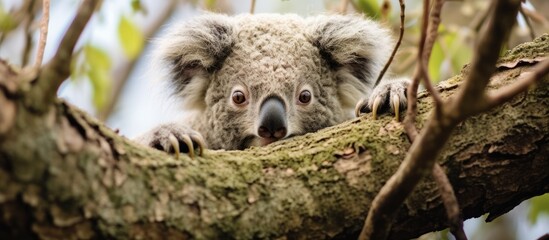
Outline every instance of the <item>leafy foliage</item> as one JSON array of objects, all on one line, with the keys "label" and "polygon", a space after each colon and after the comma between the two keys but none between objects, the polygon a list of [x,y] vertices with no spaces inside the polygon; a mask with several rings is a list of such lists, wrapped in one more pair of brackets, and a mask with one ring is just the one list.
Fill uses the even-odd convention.
[{"label": "leafy foliage", "polygon": [[531,204],[528,216],[529,221],[533,224],[537,224],[536,223],[540,215],[544,214],[549,215],[549,194],[545,194],[540,196],[533,198],[530,200]]},{"label": "leafy foliage", "polygon": [[142,33],[136,25],[126,16],[122,16],[119,23],[118,28],[118,35],[124,54],[130,59],[134,59],[139,56],[143,48],[144,44],[144,38]]},{"label": "leafy foliage", "polygon": [[380,16],[380,7],[378,1],[379,0],[356,0],[356,4],[359,10],[366,14],[369,17],[376,20],[379,20]]},{"label": "leafy foliage", "polygon": [[17,25],[16,21],[14,21],[11,15],[4,9],[3,4],[0,3],[0,33],[6,33],[12,30],[17,27]]},{"label": "leafy foliage", "polygon": [[110,74],[112,63],[109,55],[102,49],[87,43],[83,48],[75,53],[76,56],[71,63],[71,77],[73,80],[85,77],[89,80],[92,86],[93,94],[92,100],[96,109],[102,109],[107,103],[109,96],[112,80]]},{"label": "leafy foliage", "polygon": [[93,102],[96,108],[100,109],[104,107],[108,100],[108,95],[110,92],[111,82],[110,71],[111,67],[111,63],[110,58],[107,53],[100,49],[91,45],[86,45],[84,49],[86,61],[89,67],[86,72],[86,74],[92,85],[93,89]]}]

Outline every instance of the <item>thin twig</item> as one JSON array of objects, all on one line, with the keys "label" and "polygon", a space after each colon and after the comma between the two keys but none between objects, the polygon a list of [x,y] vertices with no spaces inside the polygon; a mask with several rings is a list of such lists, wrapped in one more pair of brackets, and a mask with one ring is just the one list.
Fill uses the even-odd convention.
[{"label": "thin twig", "polygon": [[43,59],[47,37],[48,31],[49,14],[50,6],[50,0],[43,0],[43,5],[42,18],[40,24],[40,36],[37,49],[36,61],[35,62],[35,67],[37,67],[41,66]]},{"label": "thin twig", "polygon": [[541,14],[533,10],[526,8],[522,8],[523,13],[527,16],[532,20],[536,22],[545,26],[549,26],[549,21]]},{"label": "thin twig", "polygon": [[[457,240],[466,240],[467,238],[463,229],[463,221],[459,214],[459,205],[458,203],[452,187],[447,177],[438,163],[435,163],[433,170],[433,177],[437,183],[442,200],[446,209],[451,231]],[[429,25],[422,56],[423,59],[418,63],[420,66],[425,86],[433,99],[436,111],[440,111],[441,107],[442,101],[437,90],[433,88],[430,77],[427,71],[427,67],[433,47],[438,35],[438,28],[441,21],[440,16],[442,7],[445,1],[443,0],[436,0],[431,11]],[[407,129],[410,134],[409,138],[412,142],[417,133],[417,130],[409,127]],[[415,119],[409,119],[413,121]]]},{"label": "thin twig", "polygon": [[441,196],[442,201],[445,207],[448,218],[450,225],[450,230],[451,232],[457,240],[467,240],[466,234],[463,229],[463,221],[460,215],[459,205],[452,186],[447,176],[441,166],[437,163],[435,163],[433,169],[433,176],[438,186],[439,192]]},{"label": "thin twig", "polygon": [[437,90],[432,86],[432,82],[428,73],[427,68],[433,47],[438,35],[438,28],[441,22],[440,17],[441,10],[445,0],[436,0],[430,15],[430,22],[428,28],[428,32],[426,36],[425,44],[424,49],[422,55],[423,60],[420,61],[423,78],[423,82],[425,87],[431,95],[434,101],[434,103],[437,109],[440,109],[441,99]]},{"label": "thin twig", "polygon": [[70,64],[74,48],[80,36],[92,15],[97,5],[101,1],[97,0],[84,0],[79,7],[76,15],[63,37],[55,54],[49,62],[44,65],[41,71],[36,84],[33,88],[29,97],[32,101],[31,106],[39,111],[45,111],[55,97],[57,89],[65,79],[69,77],[70,73]]},{"label": "thin twig", "polygon": [[523,7],[521,5],[521,8],[519,10],[520,13],[524,19],[527,26],[529,30],[530,36],[532,40],[535,39],[536,35],[533,27],[531,23],[530,18],[526,15]]},{"label": "thin twig", "polygon": [[397,42],[390,57],[382,70],[378,76],[374,86],[377,86],[383,77],[385,73],[391,64],[392,61],[401,44],[404,32],[405,11],[405,5],[404,0],[399,0],[400,6],[400,26],[399,37]]},{"label": "thin twig", "polygon": [[[466,80],[463,85],[462,90],[457,93],[454,101],[450,102],[450,107],[445,109],[448,116],[457,119],[463,119],[474,114],[478,114],[484,109],[481,102],[484,97],[484,91],[489,81],[490,77],[495,71],[495,64],[498,58],[501,45],[508,37],[510,30],[516,21],[516,18],[520,4],[519,0],[501,0],[496,2],[496,6],[491,8],[499,18],[489,18],[488,26],[484,31],[476,49],[476,54],[470,65],[471,70]],[[517,10],[512,12],[509,10],[514,10],[518,2]],[[506,6],[511,9],[498,9]],[[500,13],[507,12],[507,15]]]},{"label": "thin twig", "polygon": [[421,72],[420,74],[420,69],[416,66],[411,82],[407,89],[407,107],[405,119],[403,121],[403,126],[407,134],[408,138],[410,142],[414,142],[418,134],[418,131],[415,125],[415,122],[417,114],[417,95]]},{"label": "thin twig", "polygon": [[403,122],[405,130],[409,139],[412,143],[416,137],[418,132],[415,126],[415,121],[417,114],[417,93],[420,81],[425,72],[426,71],[422,71],[422,65],[420,64],[423,60],[425,45],[427,35],[428,23],[429,5],[427,0],[424,0],[422,19],[421,31],[420,40],[418,44],[418,54],[417,52],[418,63],[416,66],[411,82],[407,89],[407,109],[406,116]]},{"label": "thin twig", "polygon": [[23,50],[21,66],[25,66],[29,63],[30,55],[33,44],[33,36],[32,38],[33,30],[30,28],[32,27],[35,16],[35,6],[38,2],[35,0],[32,0],[25,2],[29,5],[26,5],[27,9],[26,10],[26,14],[27,14],[24,19],[25,24],[26,24],[24,29],[25,35],[25,45]]},{"label": "thin twig", "polygon": [[372,202],[364,227],[360,235],[360,239],[386,239],[390,229],[390,225],[400,206],[421,179],[432,171],[434,164],[440,153],[442,148],[448,140],[454,127],[473,112],[471,102],[478,102],[482,97],[489,78],[495,70],[495,64],[503,41],[514,24],[516,15],[521,1],[511,0],[494,1],[493,11],[488,26],[483,33],[471,66],[471,71],[457,95],[454,102],[450,102],[449,106],[441,109],[440,113],[435,112],[430,116],[421,132],[412,144],[403,162],[399,167],[397,171],[386,183]]},{"label": "thin twig", "polygon": [[250,14],[254,14],[255,12],[256,0],[251,0]]}]

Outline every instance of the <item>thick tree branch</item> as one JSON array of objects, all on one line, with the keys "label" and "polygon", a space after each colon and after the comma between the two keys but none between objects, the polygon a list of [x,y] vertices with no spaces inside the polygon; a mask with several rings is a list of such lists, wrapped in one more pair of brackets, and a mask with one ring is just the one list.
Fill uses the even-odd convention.
[{"label": "thick tree branch", "polygon": [[[403,127],[388,116],[376,121],[364,118],[269,146],[242,151],[206,151],[205,157],[176,159],[157,151],[139,146],[116,134],[85,114],[65,103],[58,102],[45,114],[38,114],[22,102],[26,94],[6,95],[10,78],[0,78],[0,117],[6,111],[6,103],[13,103],[16,122],[0,132],[0,208],[4,217],[0,219],[0,233],[11,239],[39,236],[45,238],[143,238],[152,239],[183,238],[273,238],[279,237],[319,239],[357,237],[365,216],[375,195],[400,164],[409,146]],[[523,200],[549,191],[549,177],[547,156],[549,152],[549,79],[545,78],[536,88],[511,104],[506,104],[488,113],[473,117],[458,125],[440,159],[458,196],[464,218],[476,217],[489,212],[490,218],[503,214]],[[430,231],[446,228],[446,216],[436,184],[429,178],[425,178],[400,209],[393,224],[389,239],[408,239]],[[496,89],[509,84],[521,72],[531,71],[527,62],[509,69],[502,67],[492,80],[491,86]],[[423,125],[433,107],[429,95],[421,93],[418,98],[419,124]],[[463,76],[458,76],[440,84],[441,97],[446,100],[455,93]],[[528,51],[547,54],[549,40],[544,40],[541,47],[531,46]],[[5,65],[0,64],[0,76],[11,76]],[[5,126],[4,118],[0,118],[0,127]]]}]

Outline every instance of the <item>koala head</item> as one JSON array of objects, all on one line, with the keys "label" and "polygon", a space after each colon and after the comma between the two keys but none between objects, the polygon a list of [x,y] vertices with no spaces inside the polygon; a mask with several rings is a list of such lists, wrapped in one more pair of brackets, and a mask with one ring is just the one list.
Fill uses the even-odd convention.
[{"label": "koala head", "polygon": [[389,56],[393,44],[389,31],[375,23],[360,16],[322,16],[303,18],[295,15],[262,14],[231,17],[215,14],[207,14],[171,28],[168,34],[158,41],[157,59],[161,66],[168,71],[170,84],[174,94],[181,97],[185,108],[197,110],[198,114],[188,124],[204,136],[210,148],[241,149],[254,145],[265,145],[277,140],[318,130],[350,119],[355,105],[360,98],[368,95],[377,75]]}]

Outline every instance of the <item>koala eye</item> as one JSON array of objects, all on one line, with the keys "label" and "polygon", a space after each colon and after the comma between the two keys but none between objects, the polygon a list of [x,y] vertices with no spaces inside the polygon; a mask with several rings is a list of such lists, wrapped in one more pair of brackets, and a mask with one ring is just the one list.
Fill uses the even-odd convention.
[{"label": "koala eye", "polygon": [[246,98],[243,92],[238,90],[237,90],[232,93],[232,100],[235,104],[240,105],[246,102]]},{"label": "koala eye", "polygon": [[298,99],[300,103],[305,104],[309,103],[311,99],[311,92],[308,90],[303,90],[299,95]]}]

